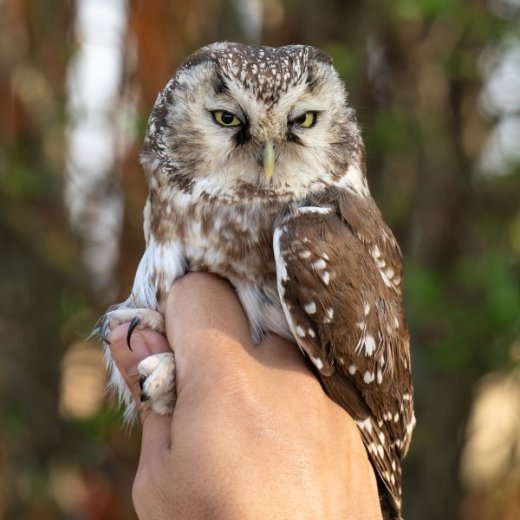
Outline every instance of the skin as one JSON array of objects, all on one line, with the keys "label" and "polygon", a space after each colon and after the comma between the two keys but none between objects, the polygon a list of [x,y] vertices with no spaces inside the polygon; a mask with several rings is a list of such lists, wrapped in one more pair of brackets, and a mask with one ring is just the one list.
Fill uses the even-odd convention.
[{"label": "skin", "polygon": [[232,288],[222,279],[202,273],[191,273],[176,281],[168,297],[166,312],[167,339],[152,330],[136,330],[132,337],[132,352],[126,346],[127,325],[118,326],[110,336],[112,355],[138,403],[139,392],[137,364],[148,355],[167,351],[174,345],[177,364],[177,400],[174,416],[157,416],[146,403],[140,406],[142,426],[142,450],[133,489],[133,502],[140,519],[262,519],[266,518],[295,519],[381,519],[375,476],[355,424],[349,415],[326,396],[316,378],[306,366],[296,345],[273,335],[268,336],[258,347],[252,344],[246,318]]}]

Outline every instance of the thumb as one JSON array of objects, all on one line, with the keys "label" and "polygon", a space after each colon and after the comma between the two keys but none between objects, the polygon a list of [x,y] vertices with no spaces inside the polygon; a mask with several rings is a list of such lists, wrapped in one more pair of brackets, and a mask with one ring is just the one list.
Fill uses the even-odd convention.
[{"label": "thumb", "polygon": [[147,402],[141,403],[140,397],[141,389],[139,384],[140,376],[137,367],[142,360],[151,355],[167,352],[172,352],[168,342],[162,334],[149,329],[135,329],[132,335],[132,350],[128,349],[127,339],[128,324],[123,324],[114,329],[110,335],[110,349],[116,366],[128,387],[137,406],[143,430],[142,441],[142,453],[146,458],[146,452],[151,451],[155,452],[165,446],[169,446],[170,440],[170,434],[171,416],[160,416],[154,413]]}]

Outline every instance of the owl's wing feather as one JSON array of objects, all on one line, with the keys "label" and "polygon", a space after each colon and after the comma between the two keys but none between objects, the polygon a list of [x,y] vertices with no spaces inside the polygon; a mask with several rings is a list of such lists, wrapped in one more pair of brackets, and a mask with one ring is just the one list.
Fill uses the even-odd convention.
[{"label": "owl's wing feather", "polygon": [[275,230],[274,243],[278,290],[289,325],[298,344],[313,363],[328,394],[351,414],[358,424],[367,450],[381,480],[389,491],[391,504],[399,511],[401,494],[400,483],[401,459],[406,451],[414,423],[409,358],[409,338],[401,301],[401,254],[392,233],[385,224],[373,200],[344,190],[335,189],[284,217]]}]

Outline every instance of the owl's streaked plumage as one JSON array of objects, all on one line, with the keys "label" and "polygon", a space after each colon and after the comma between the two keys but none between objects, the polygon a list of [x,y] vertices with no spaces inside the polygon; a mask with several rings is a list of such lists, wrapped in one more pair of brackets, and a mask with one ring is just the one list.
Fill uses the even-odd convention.
[{"label": "owl's streaked plumage", "polygon": [[[158,97],[150,118],[142,158],[150,190],[144,213],[146,246],[129,300],[107,312],[104,324],[117,324],[138,317],[140,325],[162,330],[164,303],[173,281],[189,270],[210,271],[226,277],[233,284],[247,314],[255,342],[270,331],[295,340],[312,364],[326,392],[355,419],[378,478],[381,500],[389,518],[401,517],[401,460],[407,450],[414,425],[408,331],[402,308],[401,255],[397,244],[370,195],[365,175],[364,148],[354,111],[348,104],[345,88],[327,55],[309,46],[253,47],[231,43],[218,43],[200,49],[183,64]],[[140,369],[146,379],[142,390],[159,414],[172,411],[174,358],[169,354],[146,359]],[[128,392],[114,368],[112,381],[123,392]]]}]

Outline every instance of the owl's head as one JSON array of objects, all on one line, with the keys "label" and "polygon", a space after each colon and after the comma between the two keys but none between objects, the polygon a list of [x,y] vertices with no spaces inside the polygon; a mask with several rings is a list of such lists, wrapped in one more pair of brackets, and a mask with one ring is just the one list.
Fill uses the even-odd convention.
[{"label": "owl's head", "polygon": [[328,56],[320,50],[310,46],[256,47],[233,43],[215,43],[199,50],[189,57],[159,95],[150,118],[142,158],[150,185],[167,183],[176,189],[196,195],[230,199],[251,195],[295,197],[337,183],[349,184],[358,191],[365,189],[363,145],[353,109],[348,105],[345,87]]}]

